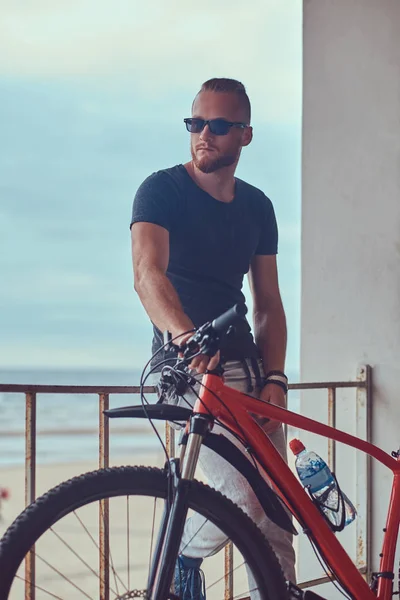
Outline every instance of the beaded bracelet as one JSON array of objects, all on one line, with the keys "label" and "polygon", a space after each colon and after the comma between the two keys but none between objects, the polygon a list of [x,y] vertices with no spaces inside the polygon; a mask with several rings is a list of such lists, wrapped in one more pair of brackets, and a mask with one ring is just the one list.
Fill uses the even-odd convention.
[{"label": "beaded bracelet", "polygon": [[265,386],[269,384],[273,384],[281,387],[284,391],[286,395],[288,391],[288,386],[284,383],[282,381],[271,379],[265,379],[264,382],[264,386]]},{"label": "beaded bracelet", "polygon": [[284,372],[277,370],[272,370],[268,372],[265,377],[266,379],[273,375],[276,375],[285,378],[286,381],[288,381],[288,379]]}]

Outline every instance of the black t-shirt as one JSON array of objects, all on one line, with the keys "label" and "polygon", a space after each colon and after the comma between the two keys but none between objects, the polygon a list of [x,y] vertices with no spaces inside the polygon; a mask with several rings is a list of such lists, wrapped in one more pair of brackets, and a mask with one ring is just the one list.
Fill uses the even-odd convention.
[{"label": "black t-shirt", "polygon": [[[237,178],[234,199],[229,203],[220,202],[196,185],[183,165],[177,166],[154,173],[143,182],[137,191],[133,204],[131,225],[136,222],[150,222],[169,230],[170,256],[166,274],[177,292],[185,312],[197,327],[215,318],[234,305],[245,301],[242,291],[243,278],[249,269],[251,258],[255,255],[275,255],[277,251],[278,234],[274,210],[271,202],[262,191]],[[223,341],[221,352],[225,360],[239,359],[258,355],[247,320],[243,319]],[[154,326],[153,353],[162,345],[162,333]],[[165,353],[161,352],[157,355],[157,362],[165,358]]]}]

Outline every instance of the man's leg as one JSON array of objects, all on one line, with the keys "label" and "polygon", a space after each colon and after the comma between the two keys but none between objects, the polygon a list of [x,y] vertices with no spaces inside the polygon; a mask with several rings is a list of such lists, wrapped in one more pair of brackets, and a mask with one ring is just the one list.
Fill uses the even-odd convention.
[{"label": "man's leg", "polygon": [[[295,556],[292,544],[292,535],[275,525],[265,514],[255,494],[245,478],[225,460],[207,447],[202,447],[199,460],[199,464],[210,486],[215,488],[226,496],[245,511],[258,526],[272,546],[280,562],[285,575],[288,580],[295,582]],[[226,539],[220,530],[197,514],[187,521],[181,545],[181,553],[192,558],[203,558],[216,553],[225,545]],[[226,364],[225,379],[227,384],[241,391],[247,392],[248,380],[240,363],[235,362]],[[277,431],[270,435],[270,439],[286,461],[286,443],[282,426]],[[214,431],[227,436],[238,447],[243,451],[243,448],[236,438],[220,427],[216,427]],[[252,376],[252,383],[255,387],[255,381]]]}]

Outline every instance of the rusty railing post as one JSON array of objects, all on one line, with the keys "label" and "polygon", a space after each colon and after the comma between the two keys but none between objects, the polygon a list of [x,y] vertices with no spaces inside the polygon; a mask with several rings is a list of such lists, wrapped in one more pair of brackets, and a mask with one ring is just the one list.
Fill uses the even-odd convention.
[{"label": "rusty railing post", "polygon": [[[25,501],[26,507],[36,499],[36,393],[26,392],[26,415],[25,438]],[[33,546],[25,559],[25,600],[35,600],[35,550]]]},{"label": "rusty railing post", "polygon": [[[110,577],[109,560],[109,499],[104,499],[100,501],[99,512],[99,546],[100,550],[99,561],[100,585],[100,596],[101,600],[109,600],[109,581]],[[109,464],[109,419],[104,415],[104,411],[109,408],[109,394],[99,394],[99,468],[108,468]]]},{"label": "rusty railing post", "polygon": [[167,421],[165,427],[165,439],[167,451],[169,458],[174,458],[176,449],[175,446],[175,431],[170,425]]},{"label": "rusty railing post", "polygon": [[224,596],[224,600],[233,600],[233,545],[231,541],[225,546],[224,553],[225,553],[224,558],[225,584]]},{"label": "rusty railing post", "polygon": [[[336,388],[332,387],[328,387],[328,425],[332,427],[336,428]],[[330,468],[332,472],[336,473],[336,442],[330,438],[328,441],[328,463]]]},{"label": "rusty railing post", "polygon": [[[358,511],[358,517],[356,521],[357,548],[356,555],[356,564],[360,571],[365,573],[368,582],[371,575],[371,545],[370,541],[371,523],[371,460],[370,456],[361,452],[357,452],[356,459],[356,471],[357,475],[356,492],[356,507]],[[372,390],[372,368],[368,365],[363,365],[358,369],[357,378],[360,384],[356,391],[356,435],[361,438],[369,442],[371,441],[371,412]]]}]

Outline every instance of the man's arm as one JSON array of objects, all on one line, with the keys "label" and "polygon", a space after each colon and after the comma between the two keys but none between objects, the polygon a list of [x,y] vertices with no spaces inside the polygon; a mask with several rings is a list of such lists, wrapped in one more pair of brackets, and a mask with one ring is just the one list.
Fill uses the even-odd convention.
[{"label": "man's arm", "polygon": [[[287,339],[286,320],[279,289],[276,259],[276,255],[255,255],[251,263],[249,274],[249,280],[253,298],[254,310],[254,329],[255,341],[261,353],[263,361],[265,372],[274,371],[284,371]],[[267,383],[261,391],[260,398],[265,401],[275,404],[286,409],[286,395],[281,386],[273,383]],[[263,429],[268,433],[273,433],[281,424],[276,421],[270,421]]]},{"label": "man's arm", "polygon": [[168,330],[175,336],[193,328],[193,323],[185,314],[176,291],[166,276],[169,259],[169,232],[161,226],[145,222],[133,223],[131,230],[133,269],[134,275],[134,287],[145,309],[151,320],[162,332]]},{"label": "man's arm", "polygon": [[279,290],[276,255],[255,255],[252,260],[249,273],[249,280],[253,298],[254,313],[253,311],[255,341],[261,353],[266,371],[277,370],[284,371],[285,363],[287,337],[286,318]]},{"label": "man's arm", "polygon": [[[134,275],[134,286],[145,309],[151,320],[162,332],[169,330],[174,338],[194,328],[191,320],[185,313],[175,289],[167,277],[166,272],[169,261],[169,233],[167,229],[155,224],[144,222],[133,223],[131,230],[133,267]],[[219,354],[212,358],[201,355],[192,361],[191,367],[201,373],[207,368],[212,369],[216,367],[219,361]],[[190,335],[183,337],[180,341],[186,341]]]}]

